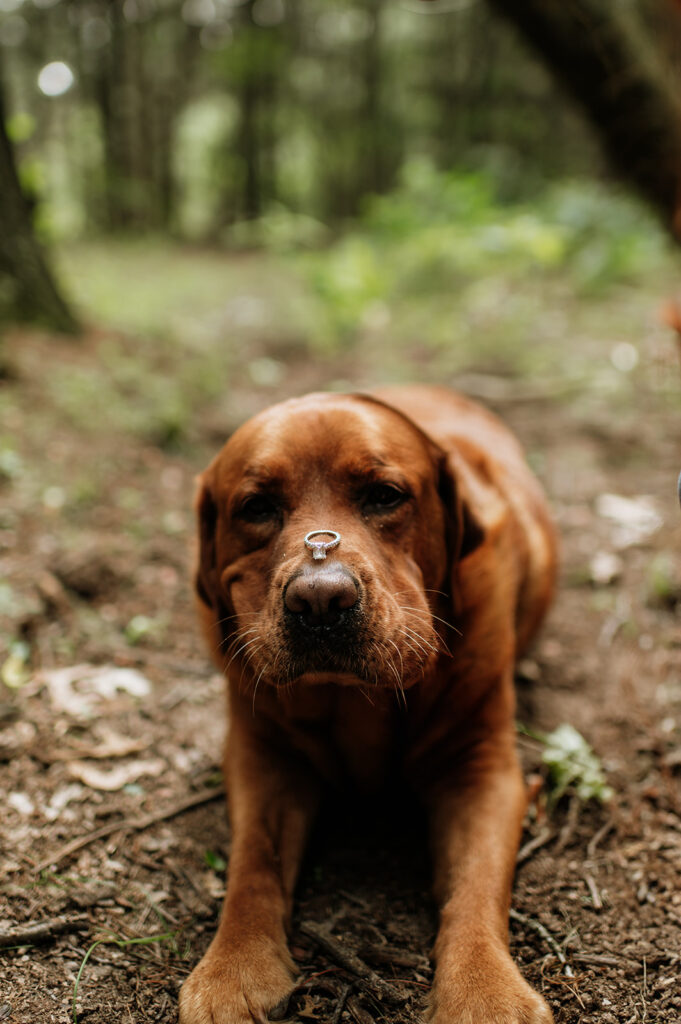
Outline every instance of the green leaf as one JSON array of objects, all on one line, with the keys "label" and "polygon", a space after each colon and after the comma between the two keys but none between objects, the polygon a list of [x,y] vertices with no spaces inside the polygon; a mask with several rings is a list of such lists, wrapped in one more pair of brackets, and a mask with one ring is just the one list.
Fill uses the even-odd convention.
[{"label": "green leaf", "polygon": [[226,870],[227,864],[225,860],[218,854],[210,850],[206,850],[204,854],[204,860],[210,868],[217,872],[222,872]]},{"label": "green leaf", "polygon": [[607,782],[599,759],[579,732],[570,724],[564,723],[545,737],[546,748],[542,760],[548,765],[553,788],[550,802],[555,803],[568,791],[574,792],[580,800],[586,802],[593,798],[603,804],[612,798],[613,793]]}]

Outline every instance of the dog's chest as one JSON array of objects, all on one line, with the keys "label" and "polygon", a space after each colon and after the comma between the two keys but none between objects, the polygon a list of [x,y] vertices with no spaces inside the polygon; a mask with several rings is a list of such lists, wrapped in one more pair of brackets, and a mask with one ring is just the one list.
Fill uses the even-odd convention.
[{"label": "dog's chest", "polygon": [[393,692],[375,691],[368,696],[363,690],[331,686],[318,688],[314,698],[289,719],[288,728],[289,740],[311,763],[315,771],[327,782],[341,789],[354,788],[368,795],[384,788],[397,768],[403,751],[404,726]]},{"label": "dog's chest", "polygon": [[367,795],[383,789],[390,780],[390,775],[395,771],[401,756],[403,741],[403,730],[393,693],[387,701],[384,694],[377,695],[372,706],[364,694],[354,691],[341,693],[334,719],[334,739],[341,767],[351,784]]}]

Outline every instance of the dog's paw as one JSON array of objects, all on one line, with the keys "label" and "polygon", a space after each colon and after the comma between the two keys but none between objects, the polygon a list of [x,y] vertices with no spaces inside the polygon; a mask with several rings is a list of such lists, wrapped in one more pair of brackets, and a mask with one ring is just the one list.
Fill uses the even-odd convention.
[{"label": "dog's paw", "polygon": [[509,955],[505,953],[466,961],[449,968],[439,967],[430,1000],[428,1024],[553,1024],[553,1015],[545,1000],[525,981]]},{"label": "dog's paw", "polygon": [[179,1000],[179,1024],[267,1024],[269,1012],[285,1001],[293,986],[292,966],[287,953],[279,951],[274,945],[260,943],[256,948],[221,951],[209,949],[182,987]]}]

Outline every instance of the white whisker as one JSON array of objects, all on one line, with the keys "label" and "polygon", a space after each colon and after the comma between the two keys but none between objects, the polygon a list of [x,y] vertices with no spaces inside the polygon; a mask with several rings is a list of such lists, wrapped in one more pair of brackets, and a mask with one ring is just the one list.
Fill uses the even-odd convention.
[{"label": "white whisker", "polygon": [[421,609],[410,606],[399,605],[400,610],[416,613],[425,621],[425,615],[429,614],[430,618],[441,623],[455,632],[460,636],[462,635],[461,631],[450,622],[436,615],[429,611],[426,613]]},{"label": "white whisker", "polygon": [[412,641],[427,655],[429,650],[432,654],[437,652],[437,648],[413,629],[405,625],[404,629]]}]

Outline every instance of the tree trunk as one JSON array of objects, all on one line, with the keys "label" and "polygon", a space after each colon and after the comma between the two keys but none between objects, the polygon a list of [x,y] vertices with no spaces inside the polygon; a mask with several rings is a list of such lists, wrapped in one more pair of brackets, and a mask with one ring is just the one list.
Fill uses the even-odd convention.
[{"label": "tree trunk", "polygon": [[16,169],[12,148],[6,130],[6,116],[2,88],[0,83],[0,320],[7,322],[12,320],[39,321],[55,329],[74,334],[79,330],[77,322],[57,289],[33,230],[30,205],[21,189]]},{"label": "tree trunk", "polygon": [[621,5],[612,4],[607,0],[488,0],[499,14],[513,22],[578,103],[591,122],[616,173],[640,192],[656,209],[677,240],[681,240],[681,105],[644,36],[621,10]]}]

